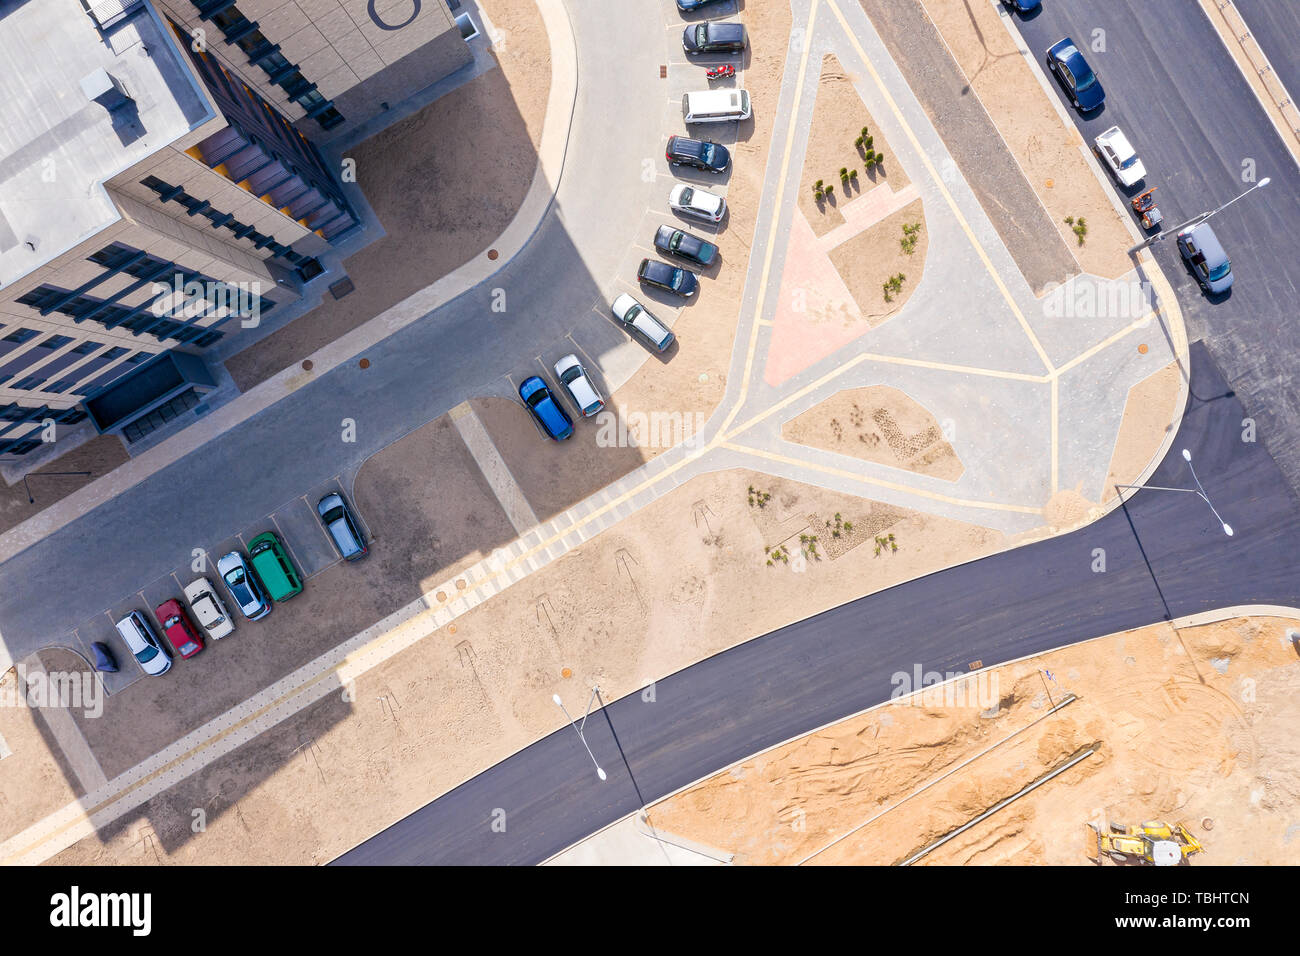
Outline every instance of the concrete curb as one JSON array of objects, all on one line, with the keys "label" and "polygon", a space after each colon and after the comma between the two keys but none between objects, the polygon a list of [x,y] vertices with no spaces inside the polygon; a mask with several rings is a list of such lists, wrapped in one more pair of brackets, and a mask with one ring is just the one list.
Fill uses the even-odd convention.
[{"label": "concrete curb", "polygon": [[[1199,0],[1199,5],[1242,74],[1295,162],[1300,168],[1300,109],[1282,83],[1267,56],[1253,36],[1249,24],[1236,7],[1234,0]],[[1242,32],[1235,32],[1229,17],[1229,11],[1242,26]],[[1253,75],[1247,69],[1248,64],[1256,71]],[[1288,118],[1287,111],[1296,116],[1295,120]],[[1278,89],[1270,88],[1269,78]],[[1268,99],[1261,93],[1261,86]]]},{"label": "concrete curb", "polygon": [[536,0],[550,44],[551,81],[537,169],[526,197],[506,230],[490,245],[499,255],[490,261],[484,253],[311,355],[312,371],[295,366],[280,372],[160,444],[58,502],[0,536],[0,564],[176,462],[395,333],[473,289],[506,266],[530,240],[551,208],[563,171],[577,94],[578,76],[576,42],[563,0]]}]

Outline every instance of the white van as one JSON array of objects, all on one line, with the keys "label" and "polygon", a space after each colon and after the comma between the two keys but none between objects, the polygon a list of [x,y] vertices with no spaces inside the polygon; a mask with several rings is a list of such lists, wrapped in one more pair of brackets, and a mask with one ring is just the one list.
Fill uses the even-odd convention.
[{"label": "white van", "polygon": [[142,670],[150,676],[159,676],[167,672],[172,666],[172,661],[147,621],[139,611],[132,611],[115,623],[116,629],[127,645]]},{"label": "white van", "polygon": [[749,119],[751,115],[750,95],[746,89],[720,89],[690,92],[684,93],[682,107],[686,124],[738,121]]}]

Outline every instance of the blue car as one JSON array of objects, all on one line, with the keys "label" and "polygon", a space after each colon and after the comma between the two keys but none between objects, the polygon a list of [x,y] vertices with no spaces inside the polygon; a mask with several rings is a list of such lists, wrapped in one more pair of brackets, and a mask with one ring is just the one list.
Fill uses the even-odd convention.
[{"label": "blue car", "polygon": [[1003,0],[1004,3],[1023,15],[1028,14],[1038,9],[1041,5],[1041,0]]},{"label": "blue car", "polygon": [[680,12],[693,12],[709,5],[721,2],[721,0],[676,0]]},{"label": "blue car", "polygon": [[1083,113],[1097,109],[1103,104],[1105,96],[1102,86],[1094,71],[1090,68],[1079,49],[1070,38],[1066,36],[1046,51],[1048,65],[1064,87],[1074,105]]},{"label": "blue car", "polygon": [[531,376],[519,386],[519,394],[522,401],[551,439],[558,441],[571,437],[574,431],[572,421],[553,396],[543,379],[537,376]]}]

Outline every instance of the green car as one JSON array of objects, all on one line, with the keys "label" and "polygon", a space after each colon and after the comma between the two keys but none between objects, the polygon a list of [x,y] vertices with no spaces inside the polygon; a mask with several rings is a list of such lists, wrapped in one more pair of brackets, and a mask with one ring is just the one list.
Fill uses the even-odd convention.
[{"label": "green car", "polygon": [[268,531],[254,538],[248,546],[252,566],[272,600],[276,602],[286,601],[301,592],[303,588],[302,580],[289,558],[278,536],[273,532]]}]

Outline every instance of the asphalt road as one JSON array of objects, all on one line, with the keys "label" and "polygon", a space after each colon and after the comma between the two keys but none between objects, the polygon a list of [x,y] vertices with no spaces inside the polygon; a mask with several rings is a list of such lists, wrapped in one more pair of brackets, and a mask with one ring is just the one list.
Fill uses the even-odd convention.
[{"label": "asphalt road", "polygon": [[[1245,603],[1300,605],[1300,583],[1294,555],[1300,535],[1300,503],[1262,446],[1240,441],[1241,407],[1202,345],[1194,345],[1191,362],[1195,394],[1170,452],[1149,483],[1190,488],[1191,480],[1179,450],[1188,448],[1207,492],[1236,533],[1228,539],[1197,495],[1139,491],[1124,508],[1079,531],[934,574],[847,604],[730,649],[657,683],[651,703],[637,693],[611,703],[587,722],[587,741],[609,776],[602,784],[572,729],[566,727],[491,768],[340,857],[338,864],[535,864],[660,797],[756,752],[889,699],[895,672],[930,671],[964,673],[975,659],[988,666],[1163,619]],[[1104,549],[1106,571],[1093,571],[1097,549]]]},{"label": "asphalt road", "polygon": [[1236,6],[1281,81],[1293,99],[1300,96],[1300,10],[1300,4],[1292,0],[1235,0]]},{"label": "asphalt road", "polygon": [[[1242,172],[1252,163],[1256,179],[1270,177],[1272,183],[1210,220],[1231,259],[1236,279],[1231,293],[1214,301],[1202,294],[1183,263],[1171,238],[1155,245],[1155,255],[1175,287],[1191,340],[1204,339],[1293,489],[1300,489],[1300,324],[1295,320],[1300,296],[1300,256],[1296,255],[1294,237],[1300,217],[1300,171],[1214,30],[1195,0],[1047,0],[1038,15],[1016,20],[1029,49],[1042,52],[1064,35],[1090,45],[1096,30],[1104,30],[1105,52],[1085,52],[1107,93],[1105,106],[1085,119],[1068,107],[1087,142],[1115,123],[1128,132],[1148,171],[1145,186],[1158,186],[1156,196],[1167,225],[1175,225],[1226,202],[1251,185]],[[1296,21],[1298,4],[1285,0],[1241,4],[1249,20],[1253,7],[1268,8],[1279,26]]]}]

